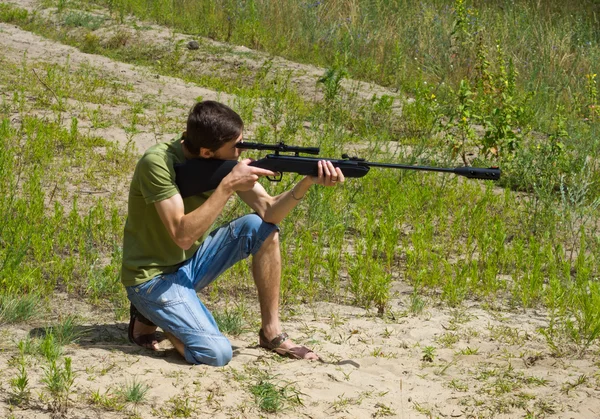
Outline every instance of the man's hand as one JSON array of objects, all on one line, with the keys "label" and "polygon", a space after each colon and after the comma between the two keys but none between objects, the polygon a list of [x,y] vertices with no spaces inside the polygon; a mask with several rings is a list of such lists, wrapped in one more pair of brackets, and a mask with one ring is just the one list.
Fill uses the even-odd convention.
[{"label": "man's hand", "polygon": [[313,184],[317,184],[325,186],[334,186],[345,181],[345,178],[340,168],[335,168],[331,162],[322,160],[318,162],[318,176],[312,176],[311,179]]},{"label": "man's hand", "polygon": [[227,188],[235,192],[242,192],[251,190],[261,176],[276,176],[276,173],[269,170],[248,165],[252,162],[252,159],[244,159],[238,163],[228,175],[223,179],[222,183]]}]

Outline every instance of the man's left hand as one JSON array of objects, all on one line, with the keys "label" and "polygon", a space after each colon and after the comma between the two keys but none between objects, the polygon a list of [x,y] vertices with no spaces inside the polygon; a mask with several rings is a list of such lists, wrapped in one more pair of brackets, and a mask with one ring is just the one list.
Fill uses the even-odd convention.
[{"label": "man's left hand", "polygon": [[334,186],[345,181],[345,178],[340,168],[335,166],[329,161],[322,160],[318,162],[318,176],[312,176],[311,179],[313,183],[325,186]]}]

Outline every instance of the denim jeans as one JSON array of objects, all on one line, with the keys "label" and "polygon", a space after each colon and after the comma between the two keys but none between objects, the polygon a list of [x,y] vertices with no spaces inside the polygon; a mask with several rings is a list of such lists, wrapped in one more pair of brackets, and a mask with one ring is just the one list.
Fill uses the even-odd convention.
[{"label": "denim jeans", "polygon": [[249,214],[215,230],[205,239],[196,253],[175,272],[156,276],[152,279],[136,286],[126,287],[128,297],[141,314],[165,331],[171,333],[183,343],[185,359],[191,364],[206,364],[214,366],[224,366],[232,359],[232,350],[230,342],[220,331],[212,315],[197,296],[197,291],[207,286],[226,270],[241,260],[256,253],[270,234],[279,228],[275,225],[264,222],[257,214]]}]

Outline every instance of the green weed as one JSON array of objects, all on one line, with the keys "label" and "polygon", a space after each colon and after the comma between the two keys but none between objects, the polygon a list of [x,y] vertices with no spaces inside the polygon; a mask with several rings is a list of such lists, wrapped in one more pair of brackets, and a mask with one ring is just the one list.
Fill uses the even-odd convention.
[{"label": "green weed", "polygon": [[122,386],[115,394],[119,395],[124,402],[138,404],[142,402],[145,398],[147,393],[150,388],[147,384],[139,381],[134,377],[131,381]]},{"label": "green weed", "polygon": [[29,383],[29,376],[27,370],[28,363],[27,362],[27,355],[28,353],[26,341],[19,341],[19,354],[16,361],[17,365],[17,375],[13,378],[10,379],[10,386],[9,403],[20,406],[26,404],[29,400],[31,391]]},{"label": "green weed", "polygon": [[37,294],[29,294],[24,296],[10,295],[0,295],[0,324],[5,324],[16,323],[26,321],[36,316],[39,310],[40,298]]},{"label": "green weed", "polygon": [[421,360],[424,362],[429,362],[429,363],[433,362],[436,356],[435,351],[436,353],[436,351],[435,347],[431,346],[425,346],[422,350],[422,356]]},{"label": "green weed", "polygon": [[45,334],[52,336],[56,345],[61,346],[67,345],[73,343],[77,343],[81,337],[85,336],[85,332],[81,330],[81,327],[77,325],[77,317],[73,315],[68,315],[57,325],[45,329]]},{"label": "green weed", "polygon": [[71,358],[65,356],[64,361],[64,366],[61,367],[57,359],[52,359],[44,369],[44,376],[42,380],[51,398],[51,407],[53,411],[63,414],[67,412],[70,394],[74,381],[75,376],[71,364]]},{"label": "green weed", "polygon": [[221,332],[235,336],[240,335],[244,329],[244,325],[242,313],[238,310],[235,309],[233,310],[226,309],[222,311],[215,311],[213,315]]},{"label": "green weed", "polygon": [[295,385],[291,383],[279,383],[275,381],[273,377],[267,374],[260,374],[255,382],[249,386],[249,391],[255,398],[255,400],[260,409],[268,413],[276,413],[288,408],[302,404],[299,391]]}]

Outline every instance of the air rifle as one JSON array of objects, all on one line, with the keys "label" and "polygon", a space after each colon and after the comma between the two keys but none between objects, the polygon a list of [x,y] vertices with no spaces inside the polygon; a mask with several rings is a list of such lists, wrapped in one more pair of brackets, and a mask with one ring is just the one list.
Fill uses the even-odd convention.
[{"label": "air rifle", "polygon": [[[484,168],[464,167],[448,168],[369,162],[357,157],[349,157],[344,153],[341,160],[317,158],[300,156],[300,153],[315,155],[319,154],[319,147],[299,147],[286,145],[282,142],[274,145],[250,142],[240,142],[235,146],[242,149],[265,150],[276,152],[249,164],[252,166],[259,167],[281,174],[277,178],[268,177],[272,181],[279,181],[284,172],[295,173],[310,176],[317,176],[318,160],[330,160],[334,167],[339,167],[346,178],[357,178],[365,176],[372,167],[416,170],[451,173],[473,179],[496,180],[500,178],[501,170],[496,167]],[[234,160],[206,159],[198,158],[188,160],[181,164],[175,166],[176,182],[183,198],[216,189],[220,182],[233,168],[238,162]],[[295,155],[283,155],[279,153],[292,153]]]}]

